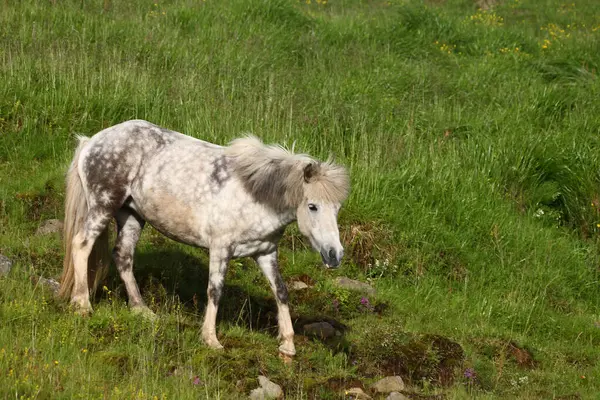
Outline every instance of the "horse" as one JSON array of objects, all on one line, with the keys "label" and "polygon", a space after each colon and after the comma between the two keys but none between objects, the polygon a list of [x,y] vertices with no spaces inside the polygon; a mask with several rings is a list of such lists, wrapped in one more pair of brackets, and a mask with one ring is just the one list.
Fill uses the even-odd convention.
[{"label": "horse", "polygon": [[318,161],[305,154],[297,154],[280,146],[263,144],[258,138],[250,135],[236,139],[225,147],[210,143],[140,120],[132,120],[104,129],[90,138],[81,136],[67,174],[64,229],[65,257],[58,296],[72,304],[82,316],[91,313],[90,293],[94,293],[110,262],[107,231],[110,220],[115,219],[117,231],[112,257],[126,288],[130,310],[155,318],[143,300],[133,273],[133,258],[136,245],[146,221],[170,239],[209,250],[209,276],[206,307],[202,329],[202,340],[211,348],[224,349],[216,335],[216,318],[229,259],[252,256],[267,279],[275,297],[278,310],[279,350],[281,356],[290,358],[295,355],[294,334],[288,304],[288,292],[278,267],[278,244],[287,226],[294,221],[328,267],[339,267],[343,254],[337,221],[338,213],[349,192],[349,177],[347,169],[330,161]]}]

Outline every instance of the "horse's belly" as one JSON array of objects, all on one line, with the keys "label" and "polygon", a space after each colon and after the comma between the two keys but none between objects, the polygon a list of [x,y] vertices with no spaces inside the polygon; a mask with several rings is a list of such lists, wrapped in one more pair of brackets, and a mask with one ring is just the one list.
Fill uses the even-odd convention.
[{"label": "horse's belly", "polygon": [[142,202],[134,200],[133,208],[149,223],[162,234],[172,239],[183,243],[200,247],[208,247],[207,236],[205,232],[206,221],[199,215],[197,208],[180,200],[176,197],[165,193],[155,193],[155,195],[145,196]]},{"label": "horse's belly", "polygon": [[153,221],[149,218],[148,222],[157,230],[164,235],[176,241],[193,246],[207,248],[209,247],[208,242],[203,236],[185,226],[174,227],[170,224],[165,224],[162,220]]},{"label": "horse's belly", "polygon": [[252,256],[256,254],[263,254],[273,252],[276,248],[276,244],[272,242],[268,241],[260,241],[252,241],[235,245],[233,248],[233,252],[232,257],[236,258],[241,257]]}]

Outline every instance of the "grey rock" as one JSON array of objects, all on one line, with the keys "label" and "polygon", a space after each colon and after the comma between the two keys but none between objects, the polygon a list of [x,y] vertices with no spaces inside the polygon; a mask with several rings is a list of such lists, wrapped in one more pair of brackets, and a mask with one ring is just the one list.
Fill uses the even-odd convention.
[{"label": "grey rock", "polygon": [[327,322],[317,322],[309,324],[303,326],[303,330],[305,335],[312,336],[316,336],[325,339],[332,337],[336,335],[336,330],[332,325]]},{"label": "grey rock", "polygon": [[379,393],[384,393],[399,392],[404,390],[405,386],[404,382],[400,376],[389,376],[382,379],[375,383],[372,387],[373,390]]},{"label": "grey rock", "polygon": [[62,232],[63,228],[63,222],[57,219],[50,219],[41,223],[36,232],[36,235],[45,235],[54,233],[58,233]]},{"label": "grey rock", "polygon": [[407,397],[402,394],[398,392],[391,392],[386,398],[386,400],[409,400]]},{"label": "grey rock", "polygon": [[260,386],[264,389],[266,395],[270,398],[278,399],[283,397],[283,391],[281,387],[277,384],[271,381],[266,377],[261,375],[258,378]]},{"label": "grey rock", "polygon": [[279,399],[283,398],[283,391],[281,387],[277,384],[271,381],[267,377],[260,375],[258,379],[260,387],[251,391],[249,398],[253,400]]},{"label": "grey rock", "polygon": [[9,258],[5,256],[0,254],[0,276],[7,276],[11,270],[12,266],[12,262]]},{"label": "grey rock", "polygon": [[351,388],[345,391],[346,396],[347,396],[352,399],[361,400],[368,400],[372,398],[367,394],[360,388],[356,387],[358,388]]},{"label": "grey rock", "polygon": [[265,400],[266,398],[266,396],[263,388],[257,388],[255,389],[254,389],[250,392],[249,397],[250,400]]},{"label": "grey rock", "polygon": [[310,288],[309,287],[307,284],[301,281],[294,281],[289,284],[289,290],[294,291],[298,291],[306,289]]},{"label": "grey rock", "polygon": [[46,287],[52,291],[55,295],[57,293],[60,287],[60,283],[54,279],[50,278],[46,279],[48,278],[39,277],[38,282],[38,284],[42,285]]},{"label": "grey rock", "polygon": [[361,292],[373,295],[377,292],[372,286],[367,283],[362,282],[345,277],[337,277],[333,282],[339,287],[349,290]]}]

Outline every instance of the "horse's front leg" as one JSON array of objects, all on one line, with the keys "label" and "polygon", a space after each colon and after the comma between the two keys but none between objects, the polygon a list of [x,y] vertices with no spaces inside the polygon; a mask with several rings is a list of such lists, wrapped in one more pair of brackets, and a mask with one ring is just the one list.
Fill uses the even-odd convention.
[{"label": "horse's front leg", "polygon": [[207,300],[206,311],[202,331],[202,337],[205,343],[210,347],[216,349],[224,349],[218,340],[216,334],[216,318],[218,310],[219,301],[221,296],[229,259],[228,251],[222,249],[210,249],[209,278],[207,292]]},{"label": "horse's front leg", "polygon": [[288,291],[279,271],[277,257],[277,250],[271,253],[258,256],[254,258],[269,281],[271,287],[276,299],[278,311],[279,338],[281,342],[279,349],[284,358],[294,356],[296,353],[294,343],[294,332],[288,305]]}]

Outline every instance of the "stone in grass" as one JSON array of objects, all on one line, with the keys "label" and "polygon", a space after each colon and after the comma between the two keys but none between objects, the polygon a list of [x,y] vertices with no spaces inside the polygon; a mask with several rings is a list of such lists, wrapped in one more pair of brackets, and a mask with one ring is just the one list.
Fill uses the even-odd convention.
[{"label": "stone in grass", "polygon": [[309,336],[318,337],[324,339],[330,338],[336,336],[336,331],[334,327],[330,323],[326,322],[315,322],[303,326],[303,330],[305,335]]},{"label": "stone in grass", "polygon": [[11,270],[12,266],[12,262],[9,258],[5,256],[0,254],[0,276],[7,276]]},{"label": "stone in grass", "polygon": [[376,382],[372,387],[375,392],[382,393],[400,392],[400,391],[404,390],[405,386],[404,382],[400,376],[388,376]]},{"label": "stone in grass", "polygon": [[309,287],[307,284],[301,281],[294,281],[289,284],[289,290],[292,291],[298,291],[306,289],[310,288]]},{"label": "stone in grass", "polygon": [[337,286],[349,290],[356,291],[372,295],[376,294],[376,289],[367,283],[362,282],[345,277],[338,277],[333,281]]},{"label": "stone in grass", "polygon": [[36,235],[40,236],[41,235],[45,235],[54,233],[58,233],[62,232],[63,228],[63,222],[57,219],[50,219],[41,223],[36,232]]},{"label": "stone in grass", "polygon": [[51,290],[54,294],[58,293],[60,287],[60,283],[54,279],[50,278],[47,278],[39,277],[38,281],[38,285],[39,284],[46,287]]},{"label": "stone in grass", "polygon": [[252,390],[249,397],[252,400],[283,399],[283,391],[281,387],[275,383],[271,381],[266,377],[261,375],[258,379],[260,387]]},{"label": "stone in grass", "polygon": [[402,394],[398,392],[391,392],[386,398],[386,400],[409,400],[407,397]]},{"label": "stone in grass", "polygon": [[345,390],[345,395],[349,397],[347,398],[358,400],[368,400],[372,398],[361,389],[361,388],[356,387]]}]

